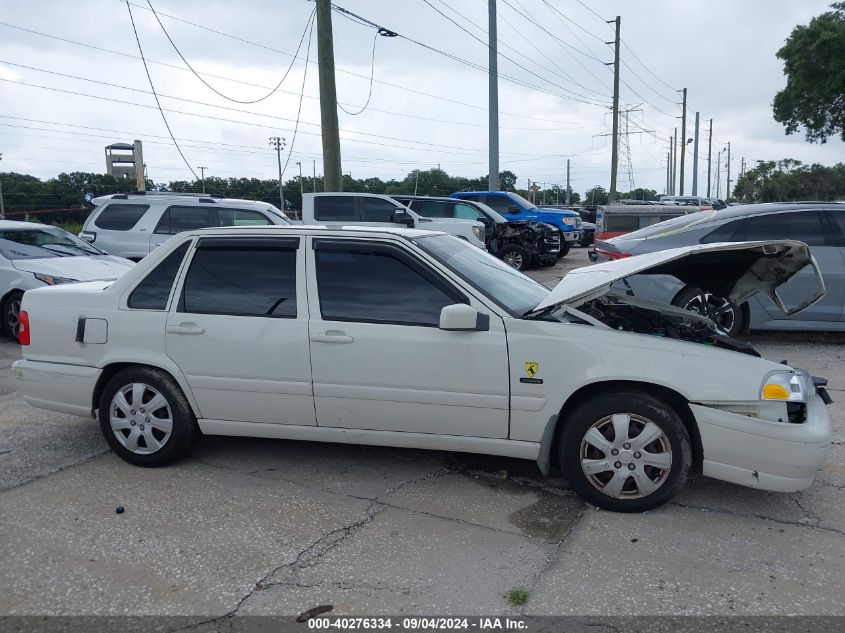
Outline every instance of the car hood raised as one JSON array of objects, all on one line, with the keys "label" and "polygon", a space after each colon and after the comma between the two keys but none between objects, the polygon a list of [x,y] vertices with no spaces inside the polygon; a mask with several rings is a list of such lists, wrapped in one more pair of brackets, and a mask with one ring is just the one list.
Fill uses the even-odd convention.
[{"label": "car hood raised", "polygon": [[83,281],[98,280],[113,280],[119,278],[134,265],[133,261],[109,255],[93,255],[91,256],[78,256],[56,257],[25,259],[14,260],[13,264],[15,268],[22,271]]},{"label": "car hood raised", "polygon": [[[760,291],[769,297],[787,314],[794,314],[818,301],[825,293],[824,284],[817,264],[805,243],[790,240],[703,244],[650,253],[571,270],[536,308],[534,312],[560,304],[575,306],[606,293],[612,283],[636,274],[670,275],[689,285],[697,287],[738,304]],[[786,309],[776,290],[807,265],[813,268],[817,289],[796,307]]]}]

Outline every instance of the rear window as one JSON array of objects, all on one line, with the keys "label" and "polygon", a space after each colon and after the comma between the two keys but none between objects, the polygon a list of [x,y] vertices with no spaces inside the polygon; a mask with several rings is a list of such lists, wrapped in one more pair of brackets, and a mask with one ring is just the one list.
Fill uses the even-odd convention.
[{"label": "rear window", "polygon": [[319,196],[314,198],[315,219],[321,221],[355,221],[355,202],[353,197],[349,196]]},{"label": "rear window", "polygon": [[149,205],[137,204],[127,204],[113,203],[104,207],[97,216],[94,221],[94,225],[101,229],[107,230],[126,231],[131,230],[138,222],[149,208]]},{"label": "rear window", "polygon": [[623,231],[629,232],[637,230],[639,227],[639,216],[611,215],[606,215],[605,226],[605,230],[610,232]]}]

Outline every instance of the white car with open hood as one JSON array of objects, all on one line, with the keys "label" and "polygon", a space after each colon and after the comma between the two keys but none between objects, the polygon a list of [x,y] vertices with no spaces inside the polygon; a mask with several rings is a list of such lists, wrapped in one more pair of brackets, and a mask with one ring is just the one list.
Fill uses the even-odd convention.
[{"label": "white car with open hood", "polygon": [[571,272],[552,292],[467,242],[439,232],[381,228],[299,227],[232,227],[191,231],[175,236],[116,281],[77,284],[27,291],[22,308],[23,359],[12,366],[19,393],[34,406],[98,419],[105,438],[115,452],[134,465],[157,466],[183,456],[200,433],[394,446],[485,453],[536,460],[542,472],[559,465],[573,488],[595,505],[619,511],[641,511],[664,503],[678,491],[692,468],[712,477],[766,490],[795,491],[809,486],[830,449],[830,425],[823,382],[798,369],[760,358],[749,345],[717,334],[713,323],[700,315],[643,301],[612,288],[631,274],[673,274],[737,299],[760,291],[771,295],[800,268],[816,266],[804,243],[790,241],[708,245],[651,254]]}]

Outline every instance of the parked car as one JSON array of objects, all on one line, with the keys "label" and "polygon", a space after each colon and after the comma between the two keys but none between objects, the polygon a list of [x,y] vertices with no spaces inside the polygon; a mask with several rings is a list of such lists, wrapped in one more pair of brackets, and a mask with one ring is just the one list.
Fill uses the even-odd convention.
[{"label": "parked car", "polygon": [[341,193],[306,193],[303,197],[302,219],[305,224],[317,224],[334,227],[349,226],[393,227],[398,226],[447,232],[480,248],[485,250],[485,227],[483,223],[470,219],[429,218],[420,215],[395,199],[385,195],[361,193]]},{"label": "parked car", "polygon": [[730,205],[725,201],[718,198],[710,198],[709,200],[714,210],[722,210],[728,207]]},{"label": "parked car", "polygon": [[137,192],[116,194],[95,198],[91,201],[95,206],[83,225],[79,237],[111,254],[138,261],[173,235],[186,230],[219,226],[286,225],[291,222],[283,212],[267,202],[224,198],[218,196],[161,192]]},{"label": "parked car", "polygon": [[773,294],[802,265],[815,266],[806,245],[796,241],[697,245],[574,270],[552,292],[481,249],[441,232],[363,227],[354,230],[306,226],[207,229],[179,234],[115,282],[93,282],[29,291],[24,295],[20,337],[24,357],[11,368],[19,392],[33,406],[83,416],[97,416],[106,441],[122,459],[141,466],[160,466],[183,456],[200,433],[394,446],[484,453],[536,460],[543,473],[559,463],[572,487],[594,505],[617,511],[642,511],[664,503],[680,489],[694,464],[707,476],[767,490],[796,491],[809,485],[830,448],[830,420],[824,406],[825,390],[804,371],[763,359],[748,345],[716,334],[712,322],[698,314],[609,292],[609,283],[636,274],[669,273],[689,282],[714,259],[720,263],[719,274],[705,277],[707,290],[727,288],[733,298],[757,291]]},{"label": "parked car", "polygon": [[0,220],[0,289],[2,296],[1,305],[3,333],[16,340],[20,323],[20,305],[25,292],[37,288],[79,281],[116,279],[134,265],[131,261],[111,256],[57,227],[35,223]]},{"label": "parked car", "polygon": [[[796,239],[808,244],[817,263],[827,292],[815,304],[804,306],[809,289],[817,285],[816,272],[810,269],[803,270],[774,297],[758,295],[735,302],[729,301],[723,293],[704,291],[698,283],[678,284],[675,280],[656,277],[630,280],[630,286],[638,296],[670,302],[674,305],[706,314],[718,322],[721,330],[732,335],[747,330],[814,330],[845,331],[845,203],[778,203],[732,206],[724,210],[690,214],[597,244],[597,250],[603,259],[617,259],[697,244],[774,239]],[[717,269],[711,268],[705,274],[716,274]]]},{"label": "parked car", "polygon": [[547,224],[530,221],[509,221],[494,210],[483,203],[446,197],[432,197],[401,195],[393,195],[392,197],[422,216],[436,219],[445,218],[478,220],[485,225],[485,244],[488,251],[518,270],[523,270],[532,265],[553,266],[557,261],[560,248],[561,234],[557,228]]},{"label": "parked car", "polygon": [[524,198],[513,192],[491,191],[454,192],[450,197],[481,202],[486,204],[502,215],[506,220],[519,221],[527,220],[542,222],[556,227],[561,231],[562,239],[560,257],[565,256],[571,247],[579,242],[581,238],[581,220],[579,215],[572,210],[547,209],[538,207]]},{"label": "parked car", "polygon": [[589,254],[591,261],[601,261],[615,258],[614,252],[599,252],[601,245],[611,238],[617,237],[673,218],[691,213],[698,210],[688,206],[652,204],[644,205],[613,205],[599,206],[597,211],[594,247]]},{"label": "parked car", "polygon": [[712,210],[714,207],[710,199],[698,196],[671,196],[665,195],[660,197],[660,202],[665,204],[666,203],[682,206],[691,206],[696,207],[700,210]]}]

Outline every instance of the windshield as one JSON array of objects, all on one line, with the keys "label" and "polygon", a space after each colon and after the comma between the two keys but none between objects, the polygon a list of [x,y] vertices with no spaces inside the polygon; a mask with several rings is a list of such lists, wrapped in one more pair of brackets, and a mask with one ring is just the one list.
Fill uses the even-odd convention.
[{"label": "windshield", "polygon": [[617,239],[644,239],[671,233],[680,232],[692,229],[705,222],[713,220],[717,217],[715,211],[700,211],[678,216],[646,227],[626,234]]},{"label": "windshield", "polygon": [[507,196],[514,200],[518,201],[523,207],[530,209],[537,209],[537,206],[521,196],[517,194],[512,192],[508,192]]},{"label": "windshield", "polygon": [[491,207],[481,202],[475,202],[476,205],[482,208],[485,213],[497,224],[505,223],[509,222],[505,218]]},{"label": "windshield", "polygon": [[105,255],[105,253],[65,231],[56,227],[46,227],[0,230],[0,252],[6,258],[11,260],[41,258],[75,256]]},{"label": "windshield", "polygon": [[436,236],[418,238],[413,240],[418,246],[509,312],[515,316],[521,316],[533,309],[550,293],[548,289],[484,251],[464,241],[449,235],[434,235]]}]

